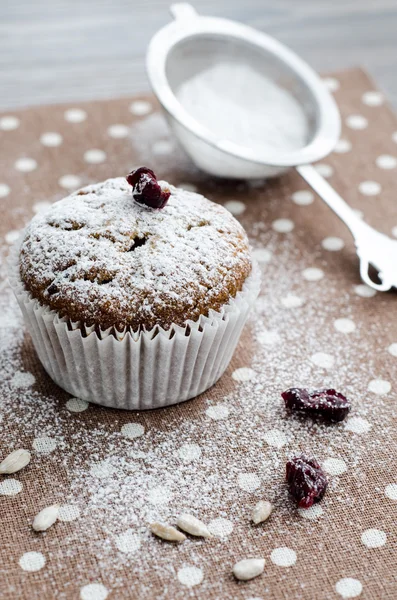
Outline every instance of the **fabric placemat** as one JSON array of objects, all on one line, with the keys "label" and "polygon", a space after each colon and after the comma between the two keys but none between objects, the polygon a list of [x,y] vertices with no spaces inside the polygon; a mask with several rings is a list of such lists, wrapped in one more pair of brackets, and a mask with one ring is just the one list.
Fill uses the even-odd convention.
[{"label": "fabric placemat", "polygon": [[[152,96],[67,105],[32,108],[0,116],[1,277],[0,300],[0,459],[18,447],[32,450],[32,462],[18,474],[0,477],[0,599],[160,599],[317,600],[351,598],[394,600],[397,596],[396,563],[396,399],[397,333],[395,293],[375,293],[360,282],[353,242],[347,229],[294,172],[272,181],[249,183],[217,180],[200,173],[176,145]],[[133,166],[149,165],[160,177],[198,191],[229,208],[246,228],[263,273],[262,292],[230,366],[216,386],[196,399],[168,409],[135,413],[109,410],[71,398],[51,381],[38,361],[6,279],[5,259],[8,249],[33,214],[83,184],[127,174]],[[384,98],[364,73],[357,68],[325,79],[336,98],[343,117],[343,135],[335,151],[317,168],[367,221],[390,235],[397,232],[396,187],[397,121]],[[280,393],[289,386],[332,386],[351,397],[353,408],[346,422],[331,425],[286,414]],[[330,484],[323,501],[308,511],[297,510],[284,484],[286,458],[303,450],[316,457],[328,473]],[[180,512],[191,513],[208,523],[214,537],[206,541],[190,538],[177,547],[153,537],[146,526],[154,519],[174,525]],[[247,583],[237,583],[230,572],[235,561],[254,556],[266,558],[264,575]],[[55,502],[61,503],[60,520],[44,534],[31,531],[32,518],[43,508]],[[251,509],[260,498],[274,502],[274,511],[267,523],[255,527],[250,521]]]}]

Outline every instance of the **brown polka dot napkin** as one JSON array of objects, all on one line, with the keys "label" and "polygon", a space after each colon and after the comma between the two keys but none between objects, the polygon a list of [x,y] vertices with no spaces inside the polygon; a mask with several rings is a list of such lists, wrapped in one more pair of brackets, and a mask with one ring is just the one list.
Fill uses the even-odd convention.
[{"label": "brown polka dot napkin", "polygon": [[[360,282],[352,238],[344,226],[294,172],[275,180],[249,183],[217,180],[199,172],[176,144],[152,96],[29,109],[0,115],[0,230],[1,272],[0,295],[0,459],[16,448],[28,448],[33,455],[30,464],[18,473],[0,477],[1,570],[0,599],[51,600],[159,599],[324,600],[351,598],[393,600],[397,597],[396,562],[396,402],[397,334],[395,293],[375,293]],[[137,414],[105,409],[70,397],[52,382],[38,361],[6,280],[5,258],[20,229],[37,213],[81,185],[128,173],[132,167],[145,164],[163,178],[189,189],[195,189],[229,208],[246,228],[263,274],[262,292],[229,369],[215,387],[196,399],[168,409]],[[317,169],[365,220],[390,236],[397,235],[397,123],[383,96],[359,69],[325,79],[343,113],[343,134],[334,152]],[[287,414],[280,393],[290,386],[335,387],[352,399],[352,410],[345,422],[334,424]],[[309,510],[297,510],[284,482],[286,458],[303,451],[317,458],[330,480],[325,498]],[[180,513],[189,513],[205,521],[214,537],[206,540],[190,537],[178,546],[153,538],[147,527],[152,520],[174,525]],[[264,574],[250,582],[238,583],[231,573],[235,561],[251,557],[265,558]],[[30,523],[41,509],[57,502],[60,506],[59,519],[46,533],[34,533]],[[256,526],[250,521],[252,509],[261,498],[273,502],[274,512],[266,523]]]}]

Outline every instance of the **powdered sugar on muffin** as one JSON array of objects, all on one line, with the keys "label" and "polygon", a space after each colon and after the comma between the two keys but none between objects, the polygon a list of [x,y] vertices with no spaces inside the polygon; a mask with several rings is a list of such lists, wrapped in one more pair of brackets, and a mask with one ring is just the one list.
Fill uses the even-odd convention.
[{"label": "powdered sugar on muffin", "polygon": [[47,213],[37,215],[28,227],[20,250],[20,273],[26,289],[41,302],[71,320],[106,328],[112,326],[150,329],[157,324],[167,329],[173,324],[184,325],[188,319],[197,320],[201,314],[207,315],[210,309],[219,310],[242,289],[245,280],[251,271],[251,261],[247,237],[242,227],[227,210],[200,195],[170,186],[165,182],[159,182],[171,190],[171,195],[166,207],[160,211],[141,206],[133,200],[130,186],[124,178],[115,178],[83,189],[54,204]]}]

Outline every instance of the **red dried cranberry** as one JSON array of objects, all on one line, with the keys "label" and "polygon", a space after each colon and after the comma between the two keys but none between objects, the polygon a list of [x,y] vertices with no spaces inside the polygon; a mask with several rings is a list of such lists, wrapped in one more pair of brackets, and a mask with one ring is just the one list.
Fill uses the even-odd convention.
[{"label": "red dried cranberry", "polygon": [[285,402],[286,408],[294,411],[298,411],[312,415],[321,415],[327,420],[339,422],[345,419],[349,412],[351,407],[350,401],[342,394],[334,389],[327,389],[309,390],[302,388],[289,388],[281,394]]},{"label": "red dried cranberry", "polygon": [[287,462],[286,469],[286,479],[289,485],[289,489],[291,494],[298,503],[298,507],[303,508],[310,508],[315,502],[319,502],[324,495],[328,483],[325,475],[317,461],[314,459],[308,458],[304,454],[292,458]]},{"label": "red dried cranberry", "polygon": [[155,209],[162,209],[166,204],[170,196],[170,190],[161,188],[153,171],[145,167],[141,167],[131,172],[126,178],[127,182],[133,187],[133,199],[139,203]]}]

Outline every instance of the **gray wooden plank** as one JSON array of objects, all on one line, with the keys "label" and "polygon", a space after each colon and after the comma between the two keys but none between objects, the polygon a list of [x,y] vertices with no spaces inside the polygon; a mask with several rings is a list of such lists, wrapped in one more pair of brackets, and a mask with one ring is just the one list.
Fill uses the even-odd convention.
[{"label": "gray wooden plank", "polygon": [[[0,4],[0,109],[36,104],[110,97],[147,91],[149,87],[144,68],[144,57],[148,42],[157,29],[169,21],[168,0],[15,0],[9,2],[2,0]],[[272,0],[197,0],[193,3],[200,12],[238,20],[256,27],[272,35],[295,50],[317,70],[333,70],[359,65],[364,66],[397,106],[397,0],[333,0]]]}]

